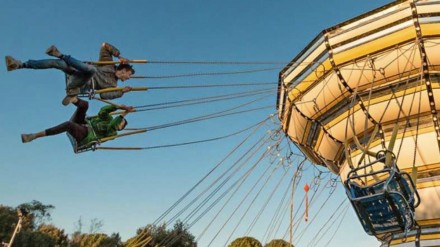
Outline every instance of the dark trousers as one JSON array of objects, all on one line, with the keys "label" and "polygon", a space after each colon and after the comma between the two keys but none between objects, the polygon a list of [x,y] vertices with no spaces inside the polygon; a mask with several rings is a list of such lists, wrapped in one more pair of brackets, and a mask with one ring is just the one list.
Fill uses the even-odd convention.
[{"label": "dark trousers", "polygon": [[78,143],[86,137],[88,132],[88,127],[84,124],[86,124],[85,117],[86,119],[86,113],[88,109],[88,102],[80,99],[75,103],[77,108],[75,112],[72,116],[70,120],[53,127],[46,129],[45,133],[47,136],[60,134],[61,133],[67,132],[75,138]]}]

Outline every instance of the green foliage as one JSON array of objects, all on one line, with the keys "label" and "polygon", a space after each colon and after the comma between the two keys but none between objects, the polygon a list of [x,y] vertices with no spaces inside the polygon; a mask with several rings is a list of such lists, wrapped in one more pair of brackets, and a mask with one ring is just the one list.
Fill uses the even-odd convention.
[{"label": "green foliage", "polygon": [[144,227],[137,230],[137,235],[126,242],[125,245],[131,245],[135,243],[144,243],[143,247],[154,247],[157,245],[161,246],[163,245],[169,247],[197,247],[194,236],[188,231],[188,227],[182,222],[178,221],[171,230],[167,230],[165,225],[156,226],[154,225],[148,225]]},{"label": "green foliage", "polygon": [[51,210],[55,208],[53,205],[45,205],[40,202],[36,200],[31,201],[33,202],[20,204],[17,208],[18,209],[23,209],[28,212],[28,214],[24,219],[23,224],[23,228],[27,229],[29,228],[33,230],[37,229],[39,225],[40,225],[51,219],[51,213],[50,215]]},{"label": "green foliage", "polygon": [[255,238],[246,236],[247,237],[243,237],[235,239],[229,246],[230,247],[262,247],[262,244],[256,239]]},{"label": "green foliage", "polygon": [[60,247],[64,247],[68,246],[69,241],[68,238],[67,233],[66,235],[63,229],[60,229],[51,224],[45,225],[47,224],[43,224],[39,226],[38,231],[45,234],[49,236],[55,241],[56,245]]},{"label": "green foliage", "polygon": [[52,236],[47,234],[46,232],[36,231],[38,226],[45,221],[50,219],[50,210],[55,207],[51,205],[45,205],[38,201],[34,201],[22,204],[15,208],[0,205],[0,242],[10,242],[12,235],[19,220],[18,209],[19,209],[28,213],[22,216],[22,224],[21,231],[16,236],[13,242],[13,246],[17,246],[34,247],[32,246],[50,247],[55,246],[57,239],[53,239]]},{"label": "green foliage", "polygon": [[103,241],[100,246],[101,247],[123,247],[123,242],[122,244],[121,238],[119,234],[120,233],[113,233],[111,236],[103,240]]},{"label": "green foliage", "polygon": [[[90,233],[80,233],[83,226],[81,217],[78,222],[77,231],[73,233],[70,240],[68,236],[63,229],[60,229],[53,225],[45,223],[50,220],[51,212],[55,207],[51,205],[47,205],[35,200],[29,203],[24,203],[15,208],[0,205],[0,242],[9,242],[20,218],[18,212],[26,212],[21,216],[22,222],[21,230],[16,236],[13,242],[13,246],[32,247],[123,247],[124,245],[121,240],[119,233],[114,233],[110,236],[97,232],[103,225],[102,221],[95,219],[91,220]],[[129,246],[135,243],[142,243],[142,247],[156,247],[157,245],[171,247],[198,247],[194,237],[188,230],[188,226],[179,221],[175,223],[172,229],[167,229],[165,225],[156,226],[154,225],[148,225],[137,230],[137,235],[126,242],[124,246]],[[246,245],[252,247],[261,247],[261,245]]]},{"label": "green foliage", "polygon": [[10,239],[15,228],[16,224],[18,221],[18,216],[16,212],[16,210],[11,207],[0,205],[0,243],[3,242],[9,242]]},{"label": "green foliage", "polygon": [[81,216],[76,223],[76,231],[72,235],[69,247],[122,247],[123,245],[119,233],[113,233],[110,237],[106,234],[102,233],[97,233],[103,225],[102,221],[94,218],[90,221],[89,233],[82,233],[81,231],[83,227],[83,222]]},{"label": "green foliage", "polygon": [[91,221],[89,231],[89,233],[96,233],[101,230],[101,229],[103,225],[103,224],[102,220],[98,220],[97,218],[93,218]]},{"label": "green foliage", "polygon": [[107,235],[103,233],[82,234],[78,232],[76,232],[75,234],[74,232],[71,242],[71,247],[122,247],[123,245],[120,237],[118,233],[114,233],[110,236]]},{"label": "green foliage", "polygon": [[29,230],[21,230],[15,239],[13,243],[13,246],[31,247],[56,247],[56,243],[54,239],[51,238],[51,236],[41,232]]},{"label": "green foliage", "polygon": [[284,240],[280,239],[275,239],[269,242],[269,243],[264,246],[267,247],[295,247],[292,245],[288,242]]}]

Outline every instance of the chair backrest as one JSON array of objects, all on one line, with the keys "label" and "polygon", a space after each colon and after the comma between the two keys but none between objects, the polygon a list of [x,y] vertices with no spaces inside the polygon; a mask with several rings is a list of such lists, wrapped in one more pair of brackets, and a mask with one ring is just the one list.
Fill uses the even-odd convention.
[{"label": "chair backrest", "polygon": [[[90,93],[91,89],[93,91],[95,87],[93,82],[88,82],[87,84],[80,88],[80,91],[78,95],[76,96],[83,98],[90,98],[91,92]],[[65,79],[66,89],[68,85],[68,76],[70,75],[65,74]],[[86,85],[89,83],[90,83],[90,85]]]},{"label": "chair backrest", "polygon": [[96,141],[94,141],[81,146],[78,146],[78,144],[74,137],[67,132],[66,133],[66,134],[71,143],[74,153],[80,153],[90,151],[95,151],[96,149],[96,145],[99,143]]},{"label": "chair backrest", "polygon": [[[67,132],[66,133],[66,134],[72,146],[74,153],[80,153],[88,151],[95,151],[96,149],[96,145],[100,144],[98,139],[83,145],[79,146],[76,140],[72,135]],[[78,109],[76,109],[70,120],[72,121],[76,116]],[[89,127],[89,130],[87,131],[94,131],[86,117],[86,120]]]}]

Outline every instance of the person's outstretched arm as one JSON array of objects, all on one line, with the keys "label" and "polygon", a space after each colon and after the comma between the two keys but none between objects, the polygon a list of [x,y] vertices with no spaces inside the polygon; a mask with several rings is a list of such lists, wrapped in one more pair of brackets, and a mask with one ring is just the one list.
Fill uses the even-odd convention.
[{"label": "person's outstretched arm", "polygon": [[101,46],[99,57],[99,61],[113,61],[113,57],[117,57],[121,63],[127,63],[128,60],[122,57],[120,52],[119,49],[108,43],[104,42]]}]

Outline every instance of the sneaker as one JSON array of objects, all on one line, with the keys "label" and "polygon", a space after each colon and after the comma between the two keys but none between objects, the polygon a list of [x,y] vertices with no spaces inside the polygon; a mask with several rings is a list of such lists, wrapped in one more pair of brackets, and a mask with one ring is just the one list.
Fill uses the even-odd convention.
[{"label": "sneaker", "polygon": [[23,63],[21,61],[17,60],[10,56],[5,56],[6,65],[7,67],[7,71],[10,71],[18,69],[22,67]]},{"label": "sneaker", "polygon": [[46,53],[47,55],[59,58],[62,56],[61,52],[53,45],[49,47],[46,51]]},{"label": "sneaker", "polygon": [[65,106],[69,105],[70,103],[74,102],[77,97],[76,95],[66,95],[62,101],[62,104]]},{"label": "sneaker", "polygon": [[77,87],[78,88],[67,88],[66,90],[66,94],[71,96],[78,95],[81,91],[81,89]]},{"label": "sneaker", "polygon": [[21,138],[23,143],[27,143],[30,142],[36,138],[34,134],[21,134]]}]

